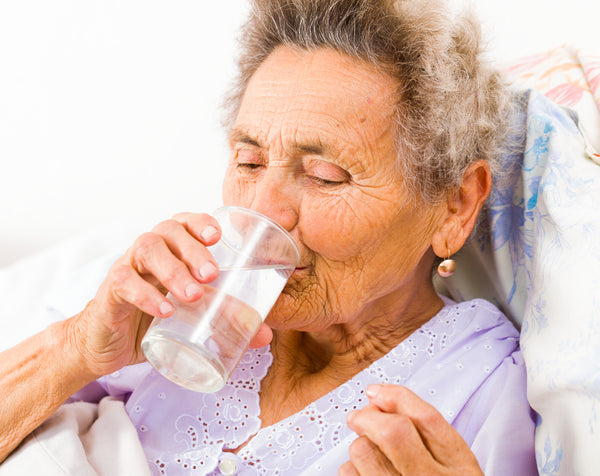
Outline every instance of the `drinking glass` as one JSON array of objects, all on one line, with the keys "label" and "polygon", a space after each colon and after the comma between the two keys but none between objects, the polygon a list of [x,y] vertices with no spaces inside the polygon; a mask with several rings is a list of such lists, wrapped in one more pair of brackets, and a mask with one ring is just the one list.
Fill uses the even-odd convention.
[{"label": "drinking glass", "polygon": [[142,349],[149,363],[164,376],[183,387],[200,392],[213,392],[222,388],[246,350],[249,343],[273,306],[299,261],[299,252],[293,239],[285,229],[269,218],[255,211],[235,206],[229,206],[216,209],[214,216],[220,225],[222,233],[219,241],[209,248],[219,267],[219,275],[215,281],[203,285],[203,296],[193,303],[182,302],[169,293],[168,297],[174,305],[174,313],[168,318],[155,317],[142,342]]}]

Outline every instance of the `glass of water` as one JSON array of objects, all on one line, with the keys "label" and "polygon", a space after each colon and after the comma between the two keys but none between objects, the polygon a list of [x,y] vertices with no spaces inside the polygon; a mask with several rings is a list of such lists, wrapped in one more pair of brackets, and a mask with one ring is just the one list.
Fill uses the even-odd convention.
[{"label": "glass of water", "polygon": [[219,267],[219,275],[215,281],[204,285],[203,296],[197,301],[190,303],[179,301],[174,295],[168,295],[175,308],[173,315],[168,318],[155,318],[142,342],[142,349],[149,363],[164,376],[183,387],[200,392],[213,392],[222,388],[246,350],[250,341],[271,309],[299,261],[299,252],[292,237],[278,224],[260,213],[240,207],[228,206],[215,211],[214,216],[220,225],[222,233],[220,241],[209,248]]}]

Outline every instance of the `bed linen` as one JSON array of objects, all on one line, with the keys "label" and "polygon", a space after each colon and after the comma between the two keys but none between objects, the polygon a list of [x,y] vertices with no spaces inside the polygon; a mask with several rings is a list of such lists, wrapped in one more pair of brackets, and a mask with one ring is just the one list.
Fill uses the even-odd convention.
[{"label": "bed linen", "polygon": [[521,344],[528,371],[528,398],[538,417],[536,436],[536,452],[540,475],[596,475],[600,466],[600,297],[600,253],[598,247],[600,231],[600,155],[595,146],[600,138],[600,59],[566,47],[521,60],[508,68],[516,85],[536,88],[514,92],[519,96],[520,109],[515,116],[523,135],[515,137],[515,152],[503,157],[504,180],[494,186],[482,225],[457,259],[460,270],[445,283],[451,295],[460,300],[480,296],[493,301],[521,326]]},{"label": "bed linen", "polygon": [[111,397],[105,397],[98,403],[77,402],[63,405],[57,412],[33,432],[0,466],[0,476],[29,476],[33,475],[56,476],[72,475],[77,476],[147,476],[151,474],[135,429],[126,413],[122,400]]},{"label": "bed linen", "polygon": [[[239,476],[263,474],[333,474],[348,457],[348,447],[357,436],[345,424],[347,413],[366,404],[365,389],[370,382],[405,385],[437,408],[474,450],[483,469],[492,476],[536,474],[533,447],[534,418],[525,399],[524,363],[518,347],[518,332],[494,306],[483,300],[455,303],[444,297],[446,306],[438,314],[389,353],[350,380],[296,414],[259,431],[258,390],[272,359],[268,348],[249,350],[223,390],[213,394],[201,394],[184,389],[168,381],[146,363],[126,367],[85,387],[48,420],[1,466],[0,476],[23,476],[37,465],[74,475],[143,474],[149,468],[154,475],[221,474],[218,467],[223,464],[235,464]],[[106,256],[87,265],[47,296],[44,314],[47,321],[61,319],[74,313],[81,307],[82,296],[93,294],[96,281],[101,280],[115,256]],[[235,456],[223,448],[236,448],[257,431],[257,435]],[[140,463],[139,473],[128,472],[126,464]],[[139,461],[141,447],[149,463]],[[100,464],[103,457],[111,460]]]},{"label": "bed linen", "polygon": [[[468,299],[474,295],[487,298],[499,305],[522,329],[524,352],[529,374],[529,399],[539,415],[536,448],[540,474],[596,474],[600,463],[600,434],[598,418],[600,397],[599,364],[600,321],[598,301],[598,278],[592,271],[599,269],[597,244],[600,203],[597,166],[593,166],[600,129],[595,129],[593,119],[598,116],[598,109],[581,107],[583,101],[599,104],[600,60],[570,47],[541,54],[535,59],[527,58],[510,71],[519,87],[535,87],[546,93],[554,90],[553,100],[565,102],[570,110],[558,108],[533,91],[522,95],[523,110],[527,117],[529,163],[534,166],[520,174],[515,170],[512,195],[499,195],[489,218],[507,226],[492,239],[492,235],[480,232],[460,257],[458,274],[447,285],[446,291],[458,299]],[[124,250],[122,237],[113,229],[101,235],[84,234],[0,270],[0,282],[4,297],[0,302],[0,350],[10,346],[46,325],[48,316],[44,308],[54,291],[63,289],[82,264],[110,259]],[[542,271],[550,274],[538,284],[529,284],[530,279]],[[553,168],[565,166],[566,175],[544,172]],[[80,294],[80,305],[93,296],[86,292]],[[579,85],[580,92],[573,92],[572,81]],[[552,75],[544,74],[548,67],[554,68]],[[568,154],[555,154],[566,147]],[[81,309],[72,305],[70,313]]]}]

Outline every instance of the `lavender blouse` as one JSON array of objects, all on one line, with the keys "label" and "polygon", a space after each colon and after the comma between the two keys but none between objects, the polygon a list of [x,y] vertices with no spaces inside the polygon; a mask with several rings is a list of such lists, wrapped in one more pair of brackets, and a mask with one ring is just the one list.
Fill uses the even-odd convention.
[{"label": "lavender blouse", "polygon": [[[297,413],[273,425],[260,429],[259,387],[273,359],[268,347],[248,351],[224,388],[215,394],[200,394],[181,388],[162,377],[147,364],[130,366],[101,379],[75,395],[76,399],[96,400],[107,394],[124,398],[129,416],[136,428],[153,474],[176,475],[335,475],[339,466],[348,460],[348,446],[357,437],[346,425],[346,414],[367,404],[365,389],[371,383],[388,383],[406,386],[437,408],[470,445],[486,475],[537,475],[534,451],[534,423],[532,413],[526,399],[526,374],[518,343],[518,333],[506,317],[489,302],[477,299],[457,304],[447,299],[445,306],[438,314],[390,352],[353,378]],[[236,455],[226,450],[238,447],[248,442]]]}]

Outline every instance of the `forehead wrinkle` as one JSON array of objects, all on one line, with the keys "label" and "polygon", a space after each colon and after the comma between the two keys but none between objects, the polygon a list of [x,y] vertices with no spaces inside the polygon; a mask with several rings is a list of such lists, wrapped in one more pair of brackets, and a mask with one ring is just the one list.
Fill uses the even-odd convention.
[{"label": "forehead wrinkle", "polygon": [[[319,110],[318,113],[298,107],[289,109],[285,112],[298,112],[298,116],[293,116],[290,127],[295,133],[294,139],[300,149],[306,144],[310,150],[314,143],[322,148],[321,154],[328,154],[334,157],[372,155],[375,150],[386,153],[390,151],[383,151],[382,145],[390,142],[385,140],[387,136],[394,137],[395,133],[393,108],[386,104],[374,110],[368,108],[364,111],[357,110],[357,104],[349,103],[341,113],[334,114],[328,110]],[[372,137],[365,134],[365,123],[360,119],[367,117],[368,130]]]},{"label": "forehead wrinkle", "polygon": [[295,157],[299,155],[337,155],[337,147],[321,140],[316,128],[312,129],[306,135],[299,131],[301,125],[312,122],[299,120],[288,121],[271,118],[268,124],[264,120],[247,126],[240,125],[233,128],[230,136],[232,142],[238,141],[259,147],[273,154]]},{"label": "forehead wrinkle", "polygon": [[[318,109],[313,106],[321,103],[325,99],[306,88],[300,91],[287,89],[284,95],[270,91],[270,93],[253,91],[252,103],[254,111],[249,111],[253,116],[258,116],[261,123],[268,117],[270,121],[269,129],[276,128],[280,131],[270,131],[287,140],[285,147],[290,150],[302,151],[337,156],[347,147],[353,148],[363,145],[363,140],[355,140],[364,126],[358,122],[358,115],[371,117],[371,123],[380,121],[376,116],[380,114],[379,109],[372,111],[357,111],[357,104],[346,103],[344,108],[335,114],[328,109]],[[272,101],[275,96],[278,101],[278,107],[274,109]],[[258,123],[251,127],[258,129],[262,126]],[[271,142],[272,137],[266,137],[266,142]]]},{"label": "forehead wrinkle", "polygon": [[[392,153],[385,139],[393,130],[391,117],[394,104],[390,99],[396,89],[396,80],[373,70],[371,66],[341,56],[334,52],[313,55],[299,54],[285,56],[283,49],[271,54],[264,65],[256,71],[248,86],[238,117],[251,126],[250,134],[273,157],[286,155],[291,157],[306,154],[319,155],[335,163],[339,163],[353,175],[357,174],[364,175],[379,159]],[[340,96],[339,86],[334,96],[322,98],[317,93],[325,78],[336,75],[336,82],[350,85],[354,99],[349,101],[346,93]],[[368,73],[372,80],[367,84],[362,77],[357,78],[356,67]],[[283,73],[273,77],[274,71],[264,67],[284,64]],[[332,57],[341,61],[341,65],[331,61]],[[324,99],[329,100],[325,108]],[[291,68],[294,75],[288,74]]]}]

